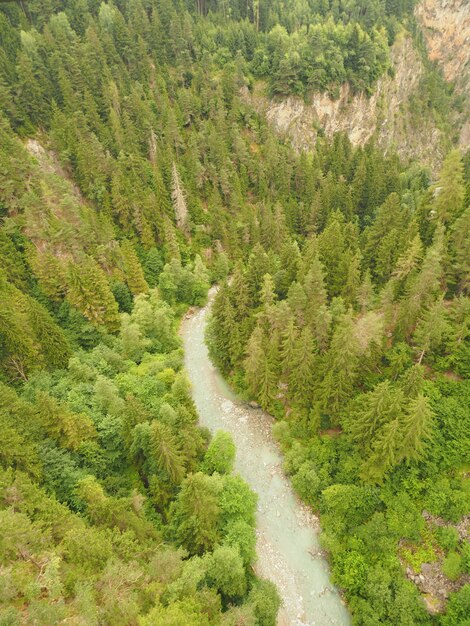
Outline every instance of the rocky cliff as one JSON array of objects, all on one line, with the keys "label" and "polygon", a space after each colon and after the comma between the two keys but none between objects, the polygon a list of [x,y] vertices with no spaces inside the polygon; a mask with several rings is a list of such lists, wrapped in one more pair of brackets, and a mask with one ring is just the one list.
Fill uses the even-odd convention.
[{"label": "rocky cliff", "polygon": [[[416,7],[416,16],[421,25],[425,38],[429,56],[432,61],[437,61],[442,68],[446,80],[455,82],[456,90],[465,96],[464,105],[467,114],[470,106],[470,0],[424,0]],[[466,119],[460,133],[460,143],[463,149],[470,149],[470,119]]]},{"label": "rocky cliff", "polygon": [[[336,100],[325,93],[312,93],[307,101],[295,96],[272,100],[266,98],[264,85],[258,84],[252,93],[245,94],[257,110],[264,113],[279,133],[289,138],[298,149],[307,149],[313,145],[319,132],[323,132],[329,136],[338,131],[347,133],[353,144],[362,145],[374,136],[385,151],[395,148],[404,159],[417,159],[436,170],[450,145],[449,139],[436,122],[432,109],[425,106],[418,94],[425,69],[420,53],[415,49],[411,36],[403,32],[397,38],[391,52],[392,72],[384,76],[378,81],[375,92],[369,97],[363,94],[352,94],[349,85],[343,85]],[[470,101],[470,4],[468,0],[424,0],[416,9],[416,16],[424,31],[430,58],[441,63],[446,78],[450,81],[456,81],[458,88],[468,94],[467,105]],[[455,123],[459,125],[460,142],[464,150],[470,146],[470,121],[460,130],[465,111]]]}]

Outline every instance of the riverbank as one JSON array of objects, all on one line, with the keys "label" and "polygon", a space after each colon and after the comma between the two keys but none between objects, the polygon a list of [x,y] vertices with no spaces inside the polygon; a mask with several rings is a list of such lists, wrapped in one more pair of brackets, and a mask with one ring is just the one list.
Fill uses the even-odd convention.
[{"label": "riverbank", "polygon": [[247,405],[238,399],[211,363],[204,340],[205,329],[210,305],[192,312],[182,321],[181,332],[185,350],[185,363],[193,388],[193,396],[202,424],[213,431],[221,429],[231,433],[237,448],[235,468],[258,495],[257,528],[257,574],[276,583],[283,602],[279,623],[284,626],[339,625],[350,624],[349,614],[339,594],[330,583],[328,565],[321,553],[318,539],[319,527],[318,519],[297,497],[282,470],[282,456],[271,432],[273,418],[261,410]]}]

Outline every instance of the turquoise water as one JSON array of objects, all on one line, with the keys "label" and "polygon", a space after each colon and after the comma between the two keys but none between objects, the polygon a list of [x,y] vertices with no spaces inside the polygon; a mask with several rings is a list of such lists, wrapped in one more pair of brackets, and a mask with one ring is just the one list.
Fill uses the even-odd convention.
[{"label": "turquoise water", "polygon": [[231,433],[237,448],[236,469],[258,495],[257,530],[257,547],[258,559],[255,569],[260,576],[270,579],[277,585],[284,603],[278,620],[283,626],[318,625],[350,625],[349,614],[340,596],[330,583],[327,561],[319,554],[318,529],[318,520],[304,504],[296,497],[288,480],[282,472],[282,457],[277,445],[271,434],[272,418],[261,410],[248,406],[237,398],[211,363],[204,340],[205,327],[209,311],[209,306],[194,313],[184,320],[181,331],[185,350],[185,363],[193,388],[192,393],[200,418],[201,424],[213,431],[221,429]]}]

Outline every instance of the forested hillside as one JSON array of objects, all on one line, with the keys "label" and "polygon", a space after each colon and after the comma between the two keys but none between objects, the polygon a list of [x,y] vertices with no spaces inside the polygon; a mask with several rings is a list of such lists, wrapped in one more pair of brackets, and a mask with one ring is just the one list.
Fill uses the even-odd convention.
[{"label": "forested hillside", "polygon": [[[256,77],[267,79],[273,94],[335,88],[345,81],[367,93],[388,66],[389,46],[414,5],[407,1],[297,2],[218,2],[54,0],[0,3],[0,578],[0,624],[274,625],[280,600],[273,585],[254,576],[256,497],[232,470],[234,451],[230,438],[200,429],[185,374],[177,326],[188,306],[204,304],[210,283],[220,283],[208,339],[214,361],[246,398],[255,399],[279,419],[275,430],[285,452],[286,469],[301,497],[320,513],[335,582],[343,589],[357,624],[465,624],[470,610],[468,522],[470,318],[470,157],[451,150],[436,181],[417,164],[403,164],[393,152],[385,156],[373,143],[355,149],[343,135],[321,140],[311,153],[296,153],[239,94]],[[441,586],[428,596],[428,613],[419,592],[421,564],[435,565]]]},{"label": "forested hillside", "polygon": [[331,197],[317,191],[306,221],[306,231],[288,214],[266,210],[260,220],[259,241],[246,261],[238,263],[230,282],[223,285],[216,299],[208,339],[214,360],[240,390],[280,419],[275,431],[286,454],[285,467],[301,497],[322,514],[323,544],[331,556],[335,581],[345,590],[358,624],[431,624],[416,587],[404,578],[418,579],[423,563],[433,563],[443,575],[438,590],[418,585],[427,595],[429,610],[442,609],[451,590],[449,612],[441,624],[464,624],[469,608],[468,469],[470,443],[469,328],[469,218],[463,164],[457,151],[449,154],[439,180],[431,188],[419,170],[395,171],[375,153],[370,170],[364,169],[364,181],[376,181],[367,195],[353,195],[359,170],[350,179],[357,154],[339,137],[332,148],[318,154],[320,168],[336,178]]},{"label": "forested hillside", "polygon": [[[222,65],[231,57],[237,56],[245,61],[253,77],[268,78],[271,95],[302,94],[309,90],[336,90],[343,82],[349,81],[354,89],[370,91],[378,77],[389,68],[388,47],[393,41],[401,20],[409,15],[415,0],[399,2],[374,0],[370,1],[336,2],[320,0],[293,2],[287,5],[279,0],[271,1],[242,2],[238,0],[202,1],[198,3],[198,14],[209,17],[198,23],[197,41],[214,54],[216,61]],[[194,2],[188,2],[189,7],[194,6]]]}]

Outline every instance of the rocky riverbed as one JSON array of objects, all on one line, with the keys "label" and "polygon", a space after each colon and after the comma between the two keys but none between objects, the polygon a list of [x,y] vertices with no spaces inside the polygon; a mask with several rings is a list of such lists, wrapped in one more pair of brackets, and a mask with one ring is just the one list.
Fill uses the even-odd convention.
[{"label": "rocky riverbed", "polygon": [[236,469],[258,495],[257,530],[257,547],[258,559],[255,567],[258,574],[273,581],[278,587],[283,603],[278,622],[284,626],[343,625],[350,624],[349,614],[340,596],[329,580],[328,565],[320,549],[318,538],[319,521],[309,509],[299,501],[282,470],[282,456],[271,433],[272,418],[257,407],[242,402],[236,397],[211,363],[204,340],[204,333],[210,306],[192,312],[183,322],[181,332],[184,344],[186,366],[193,388],[193,397],[203,425],[214,431],[221,429],[231,433],[237,448]]}]

